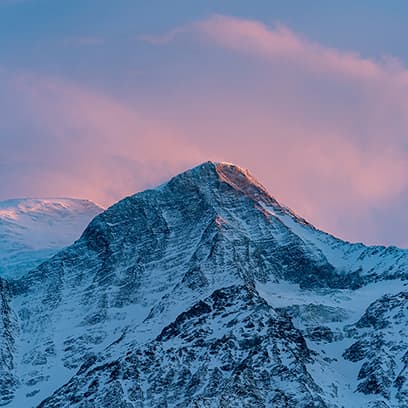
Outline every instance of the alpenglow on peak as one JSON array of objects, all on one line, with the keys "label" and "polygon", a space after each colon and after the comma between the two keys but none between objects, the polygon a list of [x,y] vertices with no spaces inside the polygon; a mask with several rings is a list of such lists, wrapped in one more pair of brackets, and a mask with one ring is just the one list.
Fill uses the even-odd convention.
[{"label": "alpenglow on peak", "polygon": [[235,190],[257,201],[265,201],[274,206],[278,206],[287,210],[287,208],[279,204],[262,184],[250,173],[250,171],[232,163],[212,161],[207,161],[183,172],[172,178],[167,184],[176,182],[182,179],[189,180],[194,184],[203,186],[207,185],[219,188],[219,183],[223,182],[227,184]]}]

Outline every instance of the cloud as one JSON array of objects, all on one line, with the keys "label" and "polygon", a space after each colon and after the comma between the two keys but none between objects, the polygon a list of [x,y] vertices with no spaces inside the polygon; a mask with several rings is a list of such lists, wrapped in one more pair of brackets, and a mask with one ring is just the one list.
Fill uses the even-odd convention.
[{"label": "cloud", "polygon": [[137,38],[154,45],[163,45],[175,40],[178,36],[188,34],[198,34],[222,47],[253,56],[267,59],[284,58],[296,64],[321,73],[327,71],[341,75],[345,75],[358,79],[379,79],[383,78],[408,85],[408,72],[397,58],[389,56],[385,56],[379,61],[361,57],[358,53],[342,51],[313,42],[291,30],[282,24],[276,24],[273,29],[258,21],[243,19],[220,15],[214,15],[207,19],[182,26],[171,30],[161,35],[141,35]]},{"label": "cloud", "polygon": [[165,45],[174,40],[177,35],[182,34],[188,33],[194,30],[195,26],[193,25],[187,25],[185,26],[179,27],[171,30],[161,35],[153,35],[143,34],[136,36],[136,39],[153,45]]},{"label": "cloud", "polygon": [[[331,168],[342,169],[341,162],[347,165],[346,170],[350,187],[364,198],[388,199],[406,188],[407,178],[404,173],[406,152],[398,142],[404,141],[408,123],[405,113],[408,107],[408,71],[396,57],[384,57],[379,61],[364,58],[355,53],[332,49],[306,39],[281,24],[272,29],[257,21],[216,15],[209,18],[174,29],[162,35],[140,37],[154,45],[163,45],[176,41],[179,36],[194,34],[216,45],[253,58],[266,60],[272,69],[269,73],[271,78],[259,77],[266,89],[273,91],[267,82],[275,84],[272,76],[279,73],[279,80],[283,79],[283,85],[276,90],[277,97],[268,94],[268,100],[259,98],[259,106],[271,105],[270,122],[276,122],[260,132],[268,131],[286,136],[288,151],[299,152],[297,162],[308,155],[314,159],[310,165],[321,170]],[[224,100],[224,113],[238,108],[237,102]],[[247,105],[248,112],[256,116],[257,105],[252,110]],[[293,124],[294,120],[300,124],[295,130]],[[285,105],[283,116],[279,104]],[[385,183],[387,178],[392,178],[393,183]],[[381,176],[375,169],[383,169]],[[360,128],[363,123],[367,129]],[[209,105],[215,101],[207,101]],[[291,80],[296,84],[291,86]]]},{"label": "cloud", "polygon": [[264,58],[286,58],[306,68],[321,72],[328,72],[339,75],[346,75],[356,79],[366,80],[385,79],[399,82],[408,86],[408,73],[396,58],[385,58],[379,62],[364,58],[356,53],[342,51],[326,47],[300,36],[283,25],[278,24],[274,30],[259,22],[223,16],[214,16],[206,20],[199,22],[191,26],[194,30],[203,34],[209,39],[224,47],[241,52]]},{"label": "cloud", "polygon": [[[188,112],[193,123],[201,119],[206,123],[217,123],[217,128],[198,130],[200,137],[217,146],[220,157],[246,165],[254,170],[279,197],[321,226],[349,237],[368,236],[374,232],[360,234],[362,229],[371,229],[371,225],[362,225],[357,222],[368,211],[389,208],[407,192],[408,176],[408,155],[406,147],[406,136],[408,129],[408,71],[396,57],[382,57],[377,60],[362,57],[357,53],[333,49],[311,41],[281,25],[271,28],[257,21],[221,16],[214,16],[204,20],[189,24],[156,37],[150,36],[148,41],[153,45],[175,46],[184,36],[210,48],[221,48],[243,58],[221,63],[214,69],[229,70],[228,75],[235,77],[237,70],[243,72],[232,85],[227,75],[222,82],[223,89],[212,89],[212,95],[208,93],[199,109],[200,114]],[[345,234],[342,226],[350,217],[356,220],[355,226],[350,225]],[[217,136],[210,142],[209,133]],[[219,75],[214,70],[207,75]],[[202,112],[208,112],[205,120]]]},{"label": "cloud", "polygon": [[[371,242],[396,242],[390,231],[393,224],[401,230],[407,227],[402,210],[395,204],[408,198],[408,153],[407,149],[408,117],[407,69],[395,58],[368,59],[351,52],[333,49],[311,41],[281,25],[271,28],[259,22],[222,16],[215,16],[171,30],[159,36],[143,36],[138,38],[150,45],[148,55],[129,48],[150,67],[132,79],[137,84],[128,88],[128,78],[120,78],[128,91],[114,93],[80,82],[44,75],[0,71],[0,84],[4,91],[0,99],[0,107],[5,119],[0,124],[2,147],[0,154],[0,182],[4,187],[2,195],[67,195],[87,197],[104,204],[163,181],[177,172],[209,159],[233,162],[250,169],[278,199],[321,227],[349,239]],[[404,237],[399,235],[398,242],[405,245]],[[113,84],[118,84],[118,78],[110,78]],[[154,53],[153,64],[147,57]]]},{"label": "cloud", "polygon": [[30,148],[26,150],[13,144],[7,148],[7,139],[4,143],[2,167],[8,166],[8,171],[0,173],[4,177],[10,178],[15,173],[12,185],[15,190],[37,195],[68,195],[89,197],[100,203],[105,205],[153,184],[161,182],[175,171],[203,159],[194,147],[173,130],[160,124],[159,120],[143,117],[132,107],[99,92],[79,86],[72,82],[29,74],[17,74],[8,78],[15,92],[15,97],[24,112],[23,123],[27,123],[31,128],[30,134],[23,136],[24,141]]}]

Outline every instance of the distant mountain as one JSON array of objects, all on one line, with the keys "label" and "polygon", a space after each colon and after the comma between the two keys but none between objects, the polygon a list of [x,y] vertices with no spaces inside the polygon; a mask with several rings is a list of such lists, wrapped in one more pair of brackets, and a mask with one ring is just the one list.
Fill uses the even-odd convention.
[{"label": "distant mountain", "polygon": [[76,242],[19,279],[0,280],[0,403],[9,407],[297,407],[305,408],[318,407],[408,407],[408,338],[405,333],[408,322],[408,252],[394,247],[371,247],[345,242],[318,230],[289,209],[281,205],[245,170],[231,164],[207,162],[172,179],[162,186],[126,198],[94,218]]},{"label": "distant mountain", "polygon": [[84,200],[65,198],[50,198],[48,199],[20,199],[0,201],[0,276],[7,277],[14,277],[19,276],[38,265],[64,247],[70,245],[76,240],[93,217],[104,210],[88,200]]}]

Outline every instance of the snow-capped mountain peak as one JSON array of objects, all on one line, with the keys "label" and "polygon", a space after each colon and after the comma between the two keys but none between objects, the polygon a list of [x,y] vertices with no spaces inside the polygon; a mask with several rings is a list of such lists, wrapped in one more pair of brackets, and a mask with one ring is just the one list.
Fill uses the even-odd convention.
[{"label": "snow-capped mountain peak", "polygon": [[408,406],[408,386],[405,378],[407,341],[402,328],[408,321],[406,312],[407,252],[396,248],[372,247],[342,241],[316,229],[276,201],[250,173],[232,164],[207,162],[173,178],[162,186],[127,197],[94,218],[77,241],[20,279],[0,280],[1,324],[4,334],[0,346],[0,401],[10,407],[220,407],[397,407]]}]

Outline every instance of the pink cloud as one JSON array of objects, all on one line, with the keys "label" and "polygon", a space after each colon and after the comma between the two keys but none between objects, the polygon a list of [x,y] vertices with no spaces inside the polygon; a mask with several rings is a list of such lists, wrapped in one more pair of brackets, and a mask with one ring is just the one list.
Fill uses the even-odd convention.
[{"label": "pink cloud", "polygon": [[[175,29],[161,36],[143,36],[160,55],[163,46],[182,48],[184,69],[179,77],[170,60],[172,70],[166,71],[170,96],[152,86],[149,102],[138,95],[114,96],[71,81],[34,75],[13,75],[13,82],[20,99],[19,106],[26,111],[31,128],[42,134],[35,155],[50,166],[41,166],[26,183],[19,178],[22,191],[30,183],[40,195],[71,195],[88,197],[105,205],[125,195],[163,181],[176,172],[208,159],[234,162],[252,170],[277,198],[319,226],[347,238],[373,241],[375,226],[365,215],[374,207],[385,211],[408,190],[408,154],[405,146],[408,123],[407,69],[395,58],[377,61],[315,43],[282,26],[271,29],[260,22],[221,16],[214,17]],[[185,35],[192,40],[194,51],[205,43],[202,50],[214,64],[202,68],[185,41],[177,41]],[[242,58],[244,68],[227,54],[211,53],[219,46]],[[18,153],[21,163],[30,161],[30,151]]]},{"label": "pink cloud", "polygon": [[[109,204],[144,187],[161,182],[175,171],[179,171],[190,164],[204,160],[195,146],[188,142],[181,134],[161,123],[157,118],[151,119],[138,113],[135,108],[106,95],[68,81],[31,75],[20,75],[13,77],[13,83],[26,107],[33,116],[34,125],[43,131],[43,140],[38,140],[38,150],[33,153],[42,158],[45,168],[47,162],[56,161],[54,169],[36,180],[38,190],[42,190],[46,187],[45,195],[70,195],[88,197],[104,205]],[[31,152],[23,160],[30,161]],[[48,156],[50,145],[52,156]]]},{"label": "pink cloud", "polygon": [[254,56],[265,58],[284,58],[291,59],[293,63],[300,64],[310,69],[320,72],[329,71],[337,74],[348,75],[357,79],[379,79],[384,78],[408,85],[408,72],[396,57],[384,56],[380,62],[361,57],[358,53],[344,51],[327,47],[312,41],[294,32],[282,24],[276,24],[273,29],[258,21],[238,18],[221,15],[213,15],[207,19],[188,24],[171,30],[161,35],[143,35],[138,38],[154,45],[163,45],[175,40],[178,35],[195,33],[200,35],[205,39],[212,41],[218,45],[232,50]]},{"label": "pink cloud", "polygon": [[408,72],[392,63],[388,64],[384,61],[380,63],[362,57],[355,53],[341,51],[323,46],[300,36],[282,25],[277,25],[276,29],[271,29],[265,25],[256,21],[240,19],[222,16],[213,16],[207,20],[196,23],[195,28],[207,37],[222,46],[266,58],[292,58],[294,62],[302,64],[308,68],[320,71],[330,71],[339,74],[344,74],[363,79],[372,79],[379,78],[384,75],[389,75],[390,71],[406,84],[408,84]]}]

